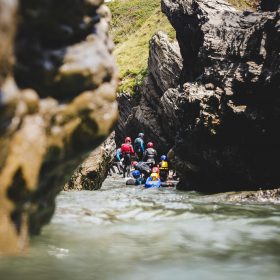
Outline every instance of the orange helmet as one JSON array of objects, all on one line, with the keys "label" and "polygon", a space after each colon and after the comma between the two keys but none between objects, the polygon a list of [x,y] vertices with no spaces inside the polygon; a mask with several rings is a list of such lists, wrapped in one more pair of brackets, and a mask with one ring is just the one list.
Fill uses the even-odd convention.
[{"label": "orange helmet", "polygon": [[155,145],[151,142],[148,142],[147,145],[148,148],[153,148],[154,146]]},{"label": "orange helmet", "polygon": [[133,142],[132,141],[130,137],[126,137],[125,139],[125,143],[131,142],[129,143]]}]

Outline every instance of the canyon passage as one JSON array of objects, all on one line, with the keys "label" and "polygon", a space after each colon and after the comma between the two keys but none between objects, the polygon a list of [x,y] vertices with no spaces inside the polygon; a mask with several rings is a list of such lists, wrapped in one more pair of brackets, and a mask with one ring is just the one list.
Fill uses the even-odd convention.
[{"label": "canyon passage", "polygon": [[[12,0],[0,0],[0,243],[0,279],[206,279],[279,279],[280,219],[279,130],[280,50],[279,0],[247,1],[231,0],[125,0],[107,1],[113,16],[101,0]],[[160,155],[166,154],[180,181],[177,187],[146,189],[142,186],[127,186],[121,175],[107,176],[115,151],[127,136],[134,139],[140,131],[145,133],[145,144],[152,140]]]}]

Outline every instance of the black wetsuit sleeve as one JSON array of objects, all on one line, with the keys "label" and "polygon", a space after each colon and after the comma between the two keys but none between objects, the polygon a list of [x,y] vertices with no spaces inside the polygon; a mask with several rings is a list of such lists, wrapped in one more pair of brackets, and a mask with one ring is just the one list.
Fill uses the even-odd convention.
[{"label": "black wetsuit sleeve", "polygon": [[143,161],[146,161],[147,150],[145,150],[143,154]]}]

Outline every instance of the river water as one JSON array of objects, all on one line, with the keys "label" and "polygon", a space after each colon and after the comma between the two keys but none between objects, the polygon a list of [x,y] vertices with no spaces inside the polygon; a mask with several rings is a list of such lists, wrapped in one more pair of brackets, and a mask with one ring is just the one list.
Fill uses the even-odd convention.
[{"label": "river water", "polygon": [[45,227],[41,235],[32,240],[31,248],[24,256],[15,258],[0,258],[0,280],[19,279],[23,280],[68,279],[150,279],[216,279],[280,279],[280,205],[268,204],[242,204],[219,202],[216,196],[203,196],[193,192],[180,192],[172,188],[148,189],[132,186],[127,187],[121,179],[110,179],[105,181],[103,188],[99,191],[91,192],[63,192],[57,199],[57,210],[51,224]]}]

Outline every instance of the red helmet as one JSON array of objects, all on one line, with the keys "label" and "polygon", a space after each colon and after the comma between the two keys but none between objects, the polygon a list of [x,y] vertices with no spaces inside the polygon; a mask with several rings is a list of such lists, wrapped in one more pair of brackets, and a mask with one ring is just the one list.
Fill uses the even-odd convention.
[{"label": "red helmet", "polygon": [[152,173],[159,173],[159,168],[158,167],[154,167],[152,170]]},{"label": "red helmet", "polygon": [[139,163],[137,161],[133,161],[132,164],[132,166],[135,166]]},{"label": "red helmet", "polygon": [[148,148],[153,148],[154,146],[155,145],[151,142],[148,142],[147,145]]},{"label": "red helmet", "polygon": [[131,144],[132,141],[130,137],[126,137],[125,139],[125,143],[130,142]]}]

